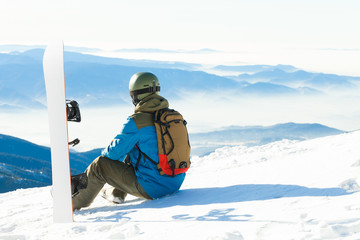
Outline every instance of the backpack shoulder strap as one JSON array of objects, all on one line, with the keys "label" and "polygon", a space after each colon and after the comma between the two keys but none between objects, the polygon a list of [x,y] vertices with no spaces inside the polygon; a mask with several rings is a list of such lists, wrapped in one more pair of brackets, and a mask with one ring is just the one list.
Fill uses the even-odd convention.
[{"label": "backpack shoulder strap", "polygon": [[138,148],[139,154],[135,167],[135,169],[138,169],[138,166],[141,159],[141,155],[142,156],[147,159],[155,165],[156,165],[159,172],[161,173],[162,171],[160,165],[157,163],[146,154],[140,150],[139,146],[136,144],[135,146],[137,150]]}]

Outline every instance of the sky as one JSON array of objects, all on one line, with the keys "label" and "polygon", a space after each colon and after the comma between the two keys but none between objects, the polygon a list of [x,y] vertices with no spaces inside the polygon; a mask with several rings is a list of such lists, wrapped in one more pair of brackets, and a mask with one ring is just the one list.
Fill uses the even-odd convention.
[{"label": "sky", "polygon": [[[360,33],[358,26],[360,19],[360,1],[352,0],[279,0],[272,1],[260,0],[189,0],[177,1],[155,0],[151,1],[141,0],[106,0],[102,1],[86,0],[63,0],[59,1],[35,0],[0,0],[0,25],[1,33],[0,44],[46,44],[55,39],[63,39],[64,45],[97,48],[107,51],[126,48],[143,48],[180,49],[193,50],[207,48],[214,49],[222,53],[214,59],[202,59],[194,58],[193,61],[216,64],[226,63],[239,64],[291,64],[307,70],[360,76]],[[173,54],[164,56],[171,61],[177,57]],[[192,60],[192,56],[183,56],[183,59]]]}]

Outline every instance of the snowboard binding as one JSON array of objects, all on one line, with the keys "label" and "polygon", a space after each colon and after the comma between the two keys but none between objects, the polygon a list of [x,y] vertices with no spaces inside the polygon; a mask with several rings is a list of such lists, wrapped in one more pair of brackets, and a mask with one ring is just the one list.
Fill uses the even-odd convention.
[{"label": "snowboard binding", "polygon": [[80,140],[77,138],[75,139],[67,144],[69,144],[69,145],[73,147],[80,143]]},{"label": "snowboard binding", "polygon": [[81,118],[79,104],[74,100],[66,100],[67,118],[68,121],[81,122]]},{"label": "snowboard binding", "polygon": [[[81,117],[79,105],[75,100],[66,100],[67,119],[68,121],[81,122]],[[80,141],[77,137],[76,139],[68,143],[69,145],[73,147],[78,144],[79,144]]]},{"label": "snowboard binding", "polygon": [[82,173],[77,175],[71,176],[71,180],[72,196],[73,197],[79,194],[79,190],[87,188],[88,182],[88,178],[86,174],[87,173]]}]

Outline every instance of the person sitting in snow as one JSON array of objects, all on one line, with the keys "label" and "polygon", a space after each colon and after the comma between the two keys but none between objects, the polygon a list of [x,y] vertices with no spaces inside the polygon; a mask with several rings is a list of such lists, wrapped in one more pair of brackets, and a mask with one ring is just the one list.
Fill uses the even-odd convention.
[{"label": "person sitting in snow", "polygon": [[154,74],[147,72],[141,72],[132,76],[129,83],[129,89],[133,104],[135,105],[135,113],[128,118],[121,131],[112,141],[109,146],[102,151],[102,155],[97,158],[89,165],[84,174],[77,175],[72,177],[72,186],[73,196],[72,201],[74,211],[90,205],[106,183],[114,188],[103,190],[103,197],[115,203],[119,203],[123,202],[128,194],[147,199],[154,199],[177,192],[185,179],[185,172],[174,176],[160,175],[156,165],[144,158],[137,162],[139,155],[139,148],[145,154],[158,163],[159,162],[157,137],[153,117],[153,112],[160,109],[168,108],[169,104],[167,100],[159,95],[160,89],[160,83],[158,79]]}]

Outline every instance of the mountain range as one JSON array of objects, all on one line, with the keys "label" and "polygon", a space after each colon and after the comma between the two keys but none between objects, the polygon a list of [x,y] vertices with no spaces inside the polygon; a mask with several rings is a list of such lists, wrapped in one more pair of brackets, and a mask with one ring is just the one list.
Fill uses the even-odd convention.
[{"label": "mountain range", "polygon": [[201,156],[206,155],[212,152],[216,149],[224,146],[235,145],[255,146],[267,144],[271,142],[280,141],[285,139],[301,141],[321,137],[345,133],[345,131],[340,130],[315,123],[311,124],[306,123],[286,123],[269,126],[248,126],[244,127],[236,126],[230,126],[220,130],[202,133],[198,133],[190,134],[189,136],[192,146],[192,154]]},{"label": "mountain range", "polygon": [[[50,148],[31,143],[31,142],[10,136],[6,135],[0,134],[0,192],[5,192],[21,188],[36,187],[50,185],[52,181],[51,178],[51,165]],[[82,173],[91,162],[100,154],[101,150],[98,149],[86,152],[70,152],[70,158],[71,174],[77,174]]]},{"label": "mountain range", "polygon": [[[307,72],[288,65],[278,65],[274,66],[264,65],[230,66],[218,66],[213,69],[230,71],[230,76],[223,76],[207,73],[205,68],[198,64],[179,62],[173,62],[142,60],[134,60],[103,57],[75,52],[65,51],[65,75],[68,98],[77,100],[83,107],[122,104],[128,97],[128,81],[135,72],[150,71],[157,75],[161,81],[163,95],[176,99],[182,98],[182,93],[190,91],[194,92],[215,91],[220,92],[235,91],[244,95],[277,96],[289,95],[294,96],[321,94],[328,89],[353,89],[360,81],[360,77],[352,77],[329,74]],[[46,108],[46,96],[43,76],[42,61],[44,49],[40,48],[20,52],[0,53],[0,110]],[[247,72],[238,75],[234,74],[238,71]]]},{"label": "mountain range", "polygon": [[269,71],[277,69],[288,72],[294,72],[300,70],[290,65],[283,65],[279,64],[274,66],[268,65],[246,65],[238,66],[234,65],[230,66],[226,65],[219,65],[212,68],[212,70],[217,70],[229,72],[237,72],[248,73],[248,74],[252,73],[256,73],[264,71]]},{"label": "mountain range", "polygon": [[291,71],[286,71],[280,68],[271,69],[251,74],[245,73],[236,77],[241,81],[245,81],[254,82],[265,81],[272,84],[284,85],[290,87],[296,88],[297,87],[305,87],[317,89],[319,91],[323,91],[327,89],[339,88],[346,89],[353,88],[357,86],[354,84],[360,80],[359,77],[340,76],[335,74],[315,73],[307,72],[303,70]]},{"label": "mountain range", "polygon": [[[345,132],[318,124],[305,124],[287,123],[266,127],[259,126],[245,127],[233,126],[220,130],[206,133],[190,134],[190,140],[192,147],[192,156],[199,155],[206,155],[218,148],[229,145],[242,144],[249,146],[260,145],[285,139],[296,140],[302,140],[343,133]],[[0,193],[22,188],[45,186],[51,184],[51,165],[50,148],[38,145],[22,139],[6,135],[0,134]],[[72,175],[82,173],[92,161],[101,154],[101,149],[96,149],[86,152],[70,152],[70,163]]]}]

